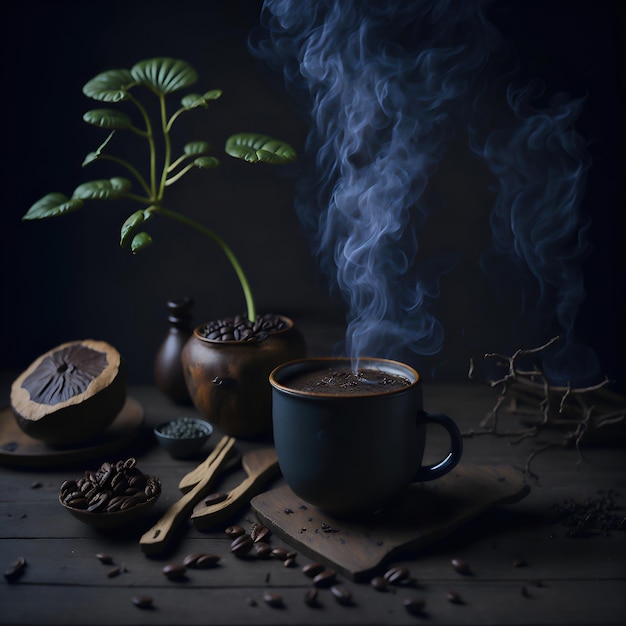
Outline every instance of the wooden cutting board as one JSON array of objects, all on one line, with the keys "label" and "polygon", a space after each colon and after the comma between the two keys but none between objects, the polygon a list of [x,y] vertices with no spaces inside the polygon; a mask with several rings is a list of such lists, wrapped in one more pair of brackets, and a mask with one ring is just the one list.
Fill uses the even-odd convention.
[{"label": "wooden cutting board", "polygon": [[297,497],[288,486],[281,486],[254,497],[251,503],[260,521],[297,550],[315,560],[322,561],[342,574],[355,580],[367,578],[383,564],[403,552],[424,547],[447,535],[476,516],[497,505],[513,503],[525,497],[531,491],[521,472],[510,466],[461,464],[450,473],[435,481],[412,485],[399,503],[383,513],[356,519],[335,519]]}]

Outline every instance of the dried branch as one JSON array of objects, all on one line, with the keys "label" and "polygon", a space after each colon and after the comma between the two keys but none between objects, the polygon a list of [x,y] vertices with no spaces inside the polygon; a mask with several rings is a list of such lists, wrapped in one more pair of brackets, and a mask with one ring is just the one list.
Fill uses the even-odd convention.
[{"label": "dried branch", "polygon": [[[512,445],[537,436],[546,429],[566,429],[560,442],[547,444],[531,453],[526,461],[526,473],[536,478],[530,467],[532,462],[537,455],[549,449],[574,447],[578,453],[577,466],[583,462],[582,444],[591,434],[597,435],[598,431],[609,426],[626,423],[626,402],[621,397],[604,390],[611,382],[608,377],[594,385],[576,388],[570,382],[565,386],[554,386],[539,366],[533,365],[529,370],[519,367],[520,359],[541,354],[561,339],[557,336],[540,346],[530,349],[519,349],[511,356],[494,353],[485,353],[485,359],[497,359],[496,365],[506,369],[506,373],[498,379],[489,382],[491,387],[500,387],[493,407],[481,421],[479,430],[471,430],[463,434],[467,437],[486,434],[512,438]],[[501,414],[507,400],[511,400],[508,411],[524,421],[532,423],[529,427],[505,431],[500,428]],[[473,359],[470,363],[469,378],[473,378],[475,366]]]}]

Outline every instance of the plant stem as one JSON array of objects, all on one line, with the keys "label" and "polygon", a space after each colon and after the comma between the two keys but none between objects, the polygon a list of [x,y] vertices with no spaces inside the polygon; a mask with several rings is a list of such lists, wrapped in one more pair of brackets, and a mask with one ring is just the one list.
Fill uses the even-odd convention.
[{"label": "plant stem", "polygon": [[181,214],[167,209],[163,207],[158,207],[155,212],[179,221],[193,228],[206,235],[215,241],[227,257],[236,273],[241,285],[244,295],[246,303],[248,319],[253,323],[256,319],[256,313],[253,296],[247,279],[242,267],[233,252],[223,239],[211,230],[203,225]]}]

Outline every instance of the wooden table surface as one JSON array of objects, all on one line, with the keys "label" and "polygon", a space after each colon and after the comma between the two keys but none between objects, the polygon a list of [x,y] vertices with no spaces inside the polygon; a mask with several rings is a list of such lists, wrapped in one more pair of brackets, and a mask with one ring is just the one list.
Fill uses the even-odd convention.
[{"label": "wooden table surface", "polygon": [[[300,569],[312,559],[300,553],[291,569],[276,559],[240,559],[230,552],[231,539],[220,528],[201,532],[189,524],[165,558],[146,557],[137,540],[179,496],[178,480],[201,460],[175,460],[153,442],[151,428],[163,419],[196,411],[175,406],[152,387],[130,387],[129,394],[145,408],[145,425],[137,440],[110,460],[134,456],[141,470],[162,479],[162,497],[142,525],[132,531],[103,534],[72,518],[56,500],[62,481],[99,466],[100,458],[79,467],[27,468],[0,465],[0,563],[5,570],[17,557],[24,557],[28,565],[17,582],[0,582],[0,624],[109,624],[117,626],[140,624],[361,624],[577,625],[626,624],[626,539],[623,530],[574,534],[564,521],[554,521],[553,512],[568,500],[598,500],[610,493],[620,510],[614,512],[622,518],[626,513],[623,444],[585,449],[586,460],[578,467],[576,450],[555,449],[535,457],[532,467],[540,481],[529,480],[531,493],[521,501],[489,510],[431,546],[398,557],[390,565],[408,567],[413,583],[379,592],[368,583],[339,577],[339,582],[352,593],[352,605],[342,606],[326,588],[319,591],[320,607],[311,609],[303,600],[312,583]],[[476,427],[495,401],[495,391],[484,384],[459,385],[431,384],[425,390],[427,409],[449,413],[464,430]],[[523,468],[529,454],[542,444],[535,438],[513,446],[506,439],[489,436],[466,438],[463,463],[502,464]],[[170,581],[161,573],[165,564],[179,562],[191,552],[212,552],[222,557],[218,568],[189,571],[185,582]],[[248,505],[230,522],[249,529],[256,520]],[[402,604],[406,597],[425,600],[424,612],[412,616]],[[130,599],[144,593],[153,597],[153,609],[138,609]],[[107,575],[114,566],[102,564],[95,556],[107,552],[122,571],[117,577]],[[262,599],[267,590],[282,596],[283,608],[273,608]],[[229,489],[244,476],[236,470],[225,478],[218,490]],[[451,566],[452,559],[462,559],[471,567],[472,575],[462,575]],[[216,431],[203,452],[206,456],[222,435]],[[463,603],[449,602],[448,592],[457,592]],[[288,545],[275,535],[270,539],[273,546]],[[238,442],[241,450],[260,444]],[[281,485],[280,476],[271,486]]]}]

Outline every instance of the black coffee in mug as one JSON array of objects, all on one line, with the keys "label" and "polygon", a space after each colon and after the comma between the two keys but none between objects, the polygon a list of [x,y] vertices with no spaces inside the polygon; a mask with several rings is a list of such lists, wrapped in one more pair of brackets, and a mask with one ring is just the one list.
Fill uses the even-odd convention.
[{"label": "black coffee in mug", "polygon": [[[376,511],[393,503],[412,482],[432,480],[444,475],[456,466],[462,455],[462,437],[455,423],[446,415],[426,413],[423,408],[421,379],[414,369],[402,362],[373,358],[361,358],[358,371],[354,372],[349,358],[312,358],[288,362],[276,368],[270,375],[274,442],[281,471],[287,484],[298,497],[330,514],[342,517]],[[422,465],[426,439],[426,426],[431,423],[444,427],[450,438],[449,452],[439,463]]]}]

